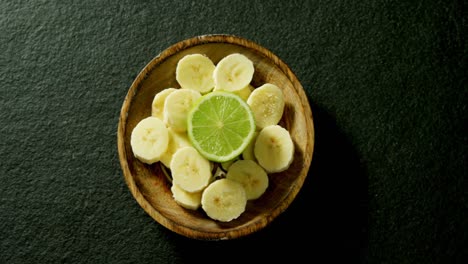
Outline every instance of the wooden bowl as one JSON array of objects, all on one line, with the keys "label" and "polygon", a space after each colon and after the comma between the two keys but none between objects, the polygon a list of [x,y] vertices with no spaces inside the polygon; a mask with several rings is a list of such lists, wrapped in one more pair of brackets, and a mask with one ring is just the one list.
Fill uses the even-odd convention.
[{"label": "wooden bowl", "polygon": [[[239,238],[261,230],[287,209],[300,190],[308,173],[313,153],[314,143],[314,129],[311,109],[306,95],[301,84],[288,66],[269,50],[251,41],[233,35],[204,35],[182,41],[171,46],[162,52],[146,65],[133,82],[123,103],[118,126],[118,153],[125,180],[132,194],[141,207],[154,219],[163,226],[179,234],[190,238],[202,240],[221,240]],[[175,202],[170,191],[171,184],[158,163],[147,165],[134,158],[130,144],[130,136],[133,129],[140,120],[151,115],[151,104],[155,94],[167,87],[180,87],[175,79],[176,63],[184,56],[193,53],[206,54],[215,64],[222,58],[232,53],[242,53],[253,61],[255,69],[252,85],[257,87],[267,82],[275,84],[283,90],[286,103],[283,117],[279,124],[290,131],[295,147],[294,160],[289,169],[283,172],[269,175],[270,182],[266,192],[257,200],[249,201],[245,212],[238,218],[229,222],[219,222],[211,219],[200,209],[196,211],[184,209]]]}]

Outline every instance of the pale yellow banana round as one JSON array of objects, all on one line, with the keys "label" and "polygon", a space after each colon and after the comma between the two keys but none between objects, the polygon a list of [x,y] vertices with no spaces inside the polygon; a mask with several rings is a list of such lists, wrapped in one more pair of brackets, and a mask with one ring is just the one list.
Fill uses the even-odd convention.
[{"label": "pale yellow banana round", "polygon": [[176,81],[180,84],[181,88],[188,89],[192,89],[197,91],[203,94],[210,92],[214,87],[214,83],[213,74],[215,67],[214,63],[206,56],[202,54],[190,54],[185,56],[179,60],[176,69]]},{"label": "pale yellow banana round", "polygon": [[253,200],[259,198],[266,190],[269,184],[269,180],[268,176],[266,172],[257,162],[250,160],[238,160],[230,166],[225,178],[236,181],[242,184],[246,192],[247,200]]},{"label": "pale yellow banana round", "polygon": [[171,191],[173,195],[174,200],[181,206],[187,209],[193,210],[197,210],[201,205],[201,199],[202,191],[191,193],[184,190],[174,183],[171,187]]},{"label": "pale yellow banana round", "polygon": [[186,191],[191,193],[201,191],[210,183],[212,176],[210,163],[207,159],[200,155],[196,149],[190,146],[188,147],[183,147],[179,149],[174,153],[170,166],[173,180],[173,184],[177,184],[181,188]]},{"label": "pale yellow banana round", "polygon": [[133,153],[136,158],[145,163],[150,164],[154,163],[160,160],[161,155],[167,150],[169,140],[168,131],[163,121],[158,118],[150,116],[143,119],[138,123],[132,131],[130,141],[131,148]]},{"label": "pale yellow banana round", "polygon": [[169,94],[177,90],[178,89],[172,88],[165,88],[159,92],[155,95],[152,102],[152,106],[151,111],[152,109],[151,115],[158,118],[162,120],[164,120],[164,108],[165,100]]},{"label": "pale yellow banana round", "polygon": [[201,96],[200,92],[194,90],[188,89],[178,89],[168,95],[165,101],[164,108],[164,121],[168,127],[171,127],[174,131],[179,132],[185,132],[187,129],[187,119],[188,113],[194,104]]},{"label": "pale yellow banana round", "polygon": [[220,163],[220,165],[223,171],[227,171],[232,164],[238,160],[239,160],[240,157],[237,157],[233,159],[225,162]]},{"label": "pale yellow banana round", "polygon": [[234,92],[234,93],[238,95],[245,101],[247,101],[251,93],[253,92],[254,88],[253,86],[249,84],[245,87],[241,89]]},{"label": "pale yellow banana round", "polygon": [[294,144],[288,130],[278,125],[271,125],[262,129],[259,133],[256,140],[254,148],[254,153],[258,163],[269,173],[274,173],[283,171],[288,169],[293,160],[294,154]]},{"label": "pale yellow banana round", "polygon": [[163,164],[165,167],[169,168],[174,154],[177,150],[183,147],[192,146],[191,142],[190,141],[186,132],[178,132],[174,131],[170,126],[168,129],[169,141],[167,150],[161,155],[160,160]]},{"label": "pale yellow banana round", "polygon": [[254,72],[254,66],[252,61],[244,55],[237,53],[233,53],[221,59],[216,66],[213,75],[216,90],[220,90],[234,92],[242,89],[249,85],[253,78]]},{"label": "pale yellow banana round", "polygon": [[[233,93],[239,96],[246,102],[248,98],[254,89],[254,87],[250,84],[245,87],[239,90],[234,91]],[[221,90],[218,88],[217,90],[216,88],[212,91],[217,91]]]},{"label": "pale yellow banana round", "polygon": [[270,83],[267,83],[255,89],[254,89],[247,100],[247,103],[250,107],[254,115],[256,123],[258,129],[261,129],[265,127],[270,125],[274,125],[278,124],[281,119],[283,115],[285,104],[284,97],[283,93],[281,89],[275,85]]},{"label": "pale yellow banana round", "polygon": [[224,178],[216,180],[206,187],[202,194],[202,198],[201,202],[202,208],[210,218],[223,222],[228,222],[237,218],[245,211],[247,203],[247,198],[245,190],[241,184],[235,181]]}]

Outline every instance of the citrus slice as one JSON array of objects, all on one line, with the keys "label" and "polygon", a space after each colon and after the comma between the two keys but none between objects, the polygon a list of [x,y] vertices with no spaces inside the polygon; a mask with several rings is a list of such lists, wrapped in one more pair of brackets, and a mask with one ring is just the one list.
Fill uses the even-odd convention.
[{"label": "citrus slice", "polygon": [[252,140],[256,127],[253,114],[245,101],[240,97],[233,93],[222,91],[214,91],[202,97],[189,112],[188,119],[188,135],[194,147],[207,159],[216,162],[223,162],[231,160],[239,156]]}]

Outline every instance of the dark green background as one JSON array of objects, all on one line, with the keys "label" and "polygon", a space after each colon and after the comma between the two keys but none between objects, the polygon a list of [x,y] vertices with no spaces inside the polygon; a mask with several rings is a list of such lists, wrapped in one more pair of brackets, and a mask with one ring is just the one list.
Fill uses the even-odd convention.
[{"label": "dark green background", "polygon": [[[467,162],[467,119],[466,20],[462,12],[462,1],[130,1],[7,1],[0,3],[0,263],[173,263],[263,260],[301,260],[312,263],[331,263],[334,259],[346,263],[462,263],[467,256],[468,239]],[[275,53],[294,71],[306,90],[312,108],[316,133],[316,146],[310,170],[304,186],[290,207],[269,226],[256,234],[238,240],[214,242],[195,241],[175,234],[158,224],[141,209],[127,189],[118,160],[116,134],[120,109],[127,91],[139,71],[155,56],[170,45],[193,36],[213,33],[234,34],[254,41]]]}]

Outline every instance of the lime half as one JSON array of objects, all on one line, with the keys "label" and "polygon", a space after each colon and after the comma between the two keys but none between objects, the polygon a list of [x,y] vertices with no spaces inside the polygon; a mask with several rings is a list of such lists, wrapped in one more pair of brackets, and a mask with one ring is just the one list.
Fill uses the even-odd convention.
[{"label": "lime half", "polygon": [[248,145],[253,138],[256,127],[253,114],[245,101],[240,97],[234,93],[219,91],[214,91],[202,97],[189,112],[188,119],[188,135],[194,147],[205,157],[209,160],[216,162],[223,162],[231,160],[239,156]]}]

